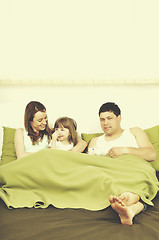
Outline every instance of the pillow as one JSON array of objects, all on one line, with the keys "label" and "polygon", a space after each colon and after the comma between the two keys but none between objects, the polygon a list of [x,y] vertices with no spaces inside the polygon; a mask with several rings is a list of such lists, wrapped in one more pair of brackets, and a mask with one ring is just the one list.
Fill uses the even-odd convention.
[{"label": "pillow", "polygon": [[[154,147],[156,151],[157,157],[156,155],[156,159],[155,161],[151,163],[153,167],[154,167],[156,171],[159,171],[159,125],[156,126],[148,129],[146,129],[144,130],[148,136],[150,141]],[[96,133],[90,134],[82,133],[81,135],[83,139],[87,142],[87,144],[89,143],[91,139],[102,135],[103,134],[105,133]]]},{"label": "pillow", "polygon": [[16,154],[14,144],[14,139],[15,131],[16,129],[5,127],[3,125],[3,139],[2,152],[0,165],[3,165],[12,161],[16,160]]},{"label": "pillow", "polygon": [[81,136],[84,141],[86,141],[87,144],[89,144],[89,143],[93,138],[98,137],[104,134],[105,133],[95,133],[89,134],[85,133],[81,133]]},{"label": "pillow", "polygon": [[153,163],[152,161],[152,166],[157,170],[155,171],[159,171],[159,125],[156,126],[148,129],[146,129],[144,130],[148,136],[150,141],[155,149],[156,151],[156,159]]}]

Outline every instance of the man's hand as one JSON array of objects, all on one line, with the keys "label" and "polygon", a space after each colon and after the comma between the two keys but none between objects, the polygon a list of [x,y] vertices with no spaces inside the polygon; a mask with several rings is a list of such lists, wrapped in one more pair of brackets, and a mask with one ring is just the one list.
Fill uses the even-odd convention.
[{"label": "man's hand", "polygon": [[109,156],[112,158],[114,158],[121,155],[127,154],[127,148],[125,147],[115,147],[111,148],[108,152]]}]

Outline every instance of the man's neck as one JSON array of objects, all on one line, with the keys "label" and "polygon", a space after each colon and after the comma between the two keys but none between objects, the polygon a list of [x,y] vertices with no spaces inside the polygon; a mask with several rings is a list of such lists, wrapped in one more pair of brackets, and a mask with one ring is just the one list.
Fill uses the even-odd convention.
[{"label": "man's neck", "polygon": [[107,141],[111,141],[117,139],[123,134],[124,130],[120,128],[119,130],[111,134],[105,134],[105,138]]}]

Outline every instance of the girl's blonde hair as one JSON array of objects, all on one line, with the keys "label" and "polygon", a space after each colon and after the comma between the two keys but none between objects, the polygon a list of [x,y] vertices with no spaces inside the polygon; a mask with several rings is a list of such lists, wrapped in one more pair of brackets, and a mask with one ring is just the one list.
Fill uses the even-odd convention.
[{"label": "girl's blonde hair", "polygon": [[53,132],[54,132],[56,128],[60,128],[63,127],[69,129],[70,134],[68,138],[68,139],[70,143],[73,142],[74,147],[77,143],[78,139],[78,135],[76,130],[77,128],[77,124],[75,120],[71,118],[65,117],[61,117],[57,119],[54,125],[54,129]]}]

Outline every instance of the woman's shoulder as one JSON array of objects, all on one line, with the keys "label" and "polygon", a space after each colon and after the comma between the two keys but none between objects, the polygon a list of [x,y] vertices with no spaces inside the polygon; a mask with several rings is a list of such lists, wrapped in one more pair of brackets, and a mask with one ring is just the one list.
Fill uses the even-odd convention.
[{"label": "woman's shoulder", "polygon": [[24,132],[24,128],[17,128],[16,131],[19,132]]},{"label": "woman's shoulder", "polygon": [[24,135],[24,128],[17,128],[15,132],[16,136],[18,133],[20,135]]}]

